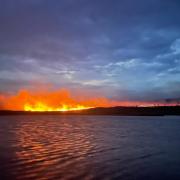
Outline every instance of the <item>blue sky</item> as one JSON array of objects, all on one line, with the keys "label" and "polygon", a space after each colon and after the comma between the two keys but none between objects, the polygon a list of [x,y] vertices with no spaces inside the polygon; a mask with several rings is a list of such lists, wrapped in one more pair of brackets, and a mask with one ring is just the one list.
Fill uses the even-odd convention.
[{"label": "blue sky", "polygon": [[32,89],[36,83],[49,84],[55,89],[62,88],[69,88],[75,91],[80,90],[88,91],[101,94],[109,98],[119,100],[138,100],[142,101],[180,98],[180,0],[70,0],[31,0],[27,1],[21,0],[0,0],[0,93],[14,93],[23,88]]}]

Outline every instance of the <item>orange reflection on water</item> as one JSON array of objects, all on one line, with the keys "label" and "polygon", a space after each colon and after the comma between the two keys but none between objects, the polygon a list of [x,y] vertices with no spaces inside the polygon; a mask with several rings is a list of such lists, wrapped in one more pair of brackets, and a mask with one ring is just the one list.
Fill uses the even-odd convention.
[{"label": "orange reflection on water", "polygon": [[[73,166],[80,166],[77,168],[81,168],[82,164],[77,162],[81,161],[87,157],[88,152],[92,150],[95,145],[93,140],[91,136],[86,131],[76,128],[76,124],[73,125],[67,122],[65,117],[64,120],[59,123],[59,127],[57,127],[57,122],[52,122],[47,121],[45,127],[43,123],[46,121],[41,121],[41,119],[33,120],[24,120],[16,131],[15,130],[17,141],[17,146],[19,150],[16,153],[16,157],[19,162],[23,164],[22,169],[24,169],[21,174],[22,178],[40,178],[45,176],[48,177],[52,176],[55,177],[61,169],[68,175],[70,171],[74,171]],[[78,173],[77,171],[72,173]]]}]

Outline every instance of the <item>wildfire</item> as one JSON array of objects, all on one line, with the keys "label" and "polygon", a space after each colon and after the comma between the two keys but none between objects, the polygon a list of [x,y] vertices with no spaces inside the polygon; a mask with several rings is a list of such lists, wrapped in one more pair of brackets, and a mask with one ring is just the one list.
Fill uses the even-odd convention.
[{"label": "wildfire", "polygon": [[[158,102],[142,102],[120,101],[115,101],[108,99],[104,97],[98,97],[94,95],[88,95],[88,96],[82,93],[78,95],[77,94],[72,95],[69,90],[65,89],[60,89],[55,91],[41,90],[37,91],[21,90],[16,94],[14,95],[10,95],[0,94],[0,110],[14,110],[35,111],[74,111],[92,108],[97,107],[102,107],[123,106],[152,106]],[[158,104],[161,105],[165,105],[167,104],[161,103]],[[171,103],[171,105],[175,105],[173,104]]]},{"label": "wildfire", "polygon": [[64,104],[61,106],[57,108],[50,107],[40,102],[39,102],[34,105],[35,106],[28,104],[28,103],[24,105],[24,110],[27,111],[42,111],[40,112],[45,111],[76,111],[78,110],[89,109],[93,107],[82,106],[84,105],[80,105],[72,106],[74,107]]},{"label": "wildfire", "polygon": [[87,109],[95,107],[106,107],[115,106],[117,103],[103,97],[98,97],[91,95],[86,96],[86,95],[82,93],[79,95],[72,95],[72,94],[69,90],[65,89],[60,89],[55,91],[41,90],[38,91],[20,90],[17,94],[13,95],[0,95],[0,109],[16,110],[33,111],[73,111]]}]

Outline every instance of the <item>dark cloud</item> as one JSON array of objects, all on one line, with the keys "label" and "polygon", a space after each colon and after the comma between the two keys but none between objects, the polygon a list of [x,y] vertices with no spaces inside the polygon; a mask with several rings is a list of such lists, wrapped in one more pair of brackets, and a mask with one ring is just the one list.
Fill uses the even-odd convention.
[{"label": "dark cloud", "polygon": [[[0,0],[0,77],[3,87],[1,90],[5,91],[8,89],[15,90],[23,86],[27,86],[28,83],[36,80],[54,84],[55,87],[60,86],[76,87],[87,89],[99,89],[107,96],[112,97],[111,93],[116,93],[121,98],[125,97],[135,99],[144,99],[179,96],[177,87],[173,89],[169,84],[179,83],[180,75],[180,16],[179,12],[180,4],[179,0],[153,0],[149,1],[139,0],[116,0],[112,1],[106,0],[79,0],[75,1],[71,0],[33,0],[29,1],[19,0]],[[124,97],[117,92],[125,93]]]}]

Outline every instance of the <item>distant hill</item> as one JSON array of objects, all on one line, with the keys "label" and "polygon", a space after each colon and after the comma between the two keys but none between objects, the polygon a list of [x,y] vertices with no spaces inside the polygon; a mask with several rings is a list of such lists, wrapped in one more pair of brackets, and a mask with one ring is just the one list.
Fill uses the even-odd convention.
[{"label": "distant hill", "polygon": [[155,116],[174,115],[180,115],[180,106],[157,106],[153,107],[113,107],[103,108],[105,107],[94,108],[83,110],[75,111],[57,112],[39,112],[21,111],[0,110],[0,115],[110,115],[129,116]]}]

